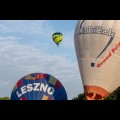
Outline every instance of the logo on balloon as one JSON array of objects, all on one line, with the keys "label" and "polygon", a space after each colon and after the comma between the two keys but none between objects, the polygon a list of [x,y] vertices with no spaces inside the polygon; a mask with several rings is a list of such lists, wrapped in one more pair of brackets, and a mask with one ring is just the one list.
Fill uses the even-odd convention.
[{"label": "logo on balloon", "polygon": [[98,68],[102,66],[105,62],[111,58],[113,54],[117,53],[116,52],[120,47],[120,41],[119,43],[114,46],[116,47],[113,47],[106,57],[100,62],[97,64],[97,66]]},{"label": "logo on balloon", "polygon": [[48,84],[46,84],[40,83],[42,84],[38,83],[32,83],[34,84],[29,84],[21,87],[20,89],[19,87],[19,91],[16,91],[16,93],[18,97],[18,98],[27,93],[27,92],[36,91],[41,91],[45,93],[46,91],[49,95],[53,95],[54,91],[55,91],[53,87],[49,87]]},{"label": "logo on balloon", "polygon": [[[80,25],[79,34],[79,35],[86,34],[102,34],[103,35],[110,36],[110,38],[107,44],[106,45],[100,53],[96,58],[96,59],[100,57],[109,46],[112,42],[115,36],[115,32],[112,32],[114,31],[110,28],[105,28],[101,26],[93,26],[83,27],[83,25],[85,21],[86,20],[83,20]],[[95,63],[91,63],[91,67],[95,67]]]}]

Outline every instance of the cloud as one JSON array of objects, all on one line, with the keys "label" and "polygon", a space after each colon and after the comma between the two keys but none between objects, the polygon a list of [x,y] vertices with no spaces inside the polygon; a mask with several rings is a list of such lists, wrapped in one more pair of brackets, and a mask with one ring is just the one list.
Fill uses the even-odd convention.
[{"label": "cloud", "polygon": [[6,87],[4,86],[8,85],[9,82],[7,81],[0,81],[0,86],[4,87],[2,86]]},{"label": "cloud", "polygon": [[45,35],[45,36],[52,33],[53,26],[50,24],[49,24],[48,20],[3,20],[0,25],[0,31],[4,31],[6,33],[17,33],[21,34],[34,35]]},{"label": "cloud", "polygon": [[74,31],[69,31],[65,33],[64,36],[63,43],[62,43],[64,47],[69,48],[74,48]]},{"label": "cloud", "polygon": [[[32,44],[38,45],[37,44],[41,45],[42,43],[41,44],[40,40],[44,42],[45,46],[46,45],[51,43],[54,44],[52,40],[52,35],[56,29],[55,29],[53,24],[50,24],[50,21],[46,20],[2,20],[2,22],[0,22],[0,34],[1,32],[3,36],[3,32],[4,34],[5,32],[4,37],[6,36],[7,39],[8,35],[10,40],[10,36],[15,37],[16,37],[16,35],[18,36],[20,40],[25,37],[26,40],[23,42],[27,41]],[[72,48],[74,47],[73,40],[74,39],[73,32],[75,31],[68,30],[66,33],[66,31],[62,34],[64,34],[64,38],[62,42],[62,46],[66,48]]]}]

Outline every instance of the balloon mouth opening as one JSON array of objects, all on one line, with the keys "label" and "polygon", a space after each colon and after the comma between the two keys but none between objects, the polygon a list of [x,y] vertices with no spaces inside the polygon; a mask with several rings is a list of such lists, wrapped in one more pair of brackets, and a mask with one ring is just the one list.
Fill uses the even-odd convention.
[{"label": "balloon mouth opening", "polygon": [[86,93],[86,96],[87,100],[103,100],[104,99],[102,95],[98,94],[99,93],[89,92],[91,93]]},{"label": "balloon mouth opening", "polygon": [[86,99],[89,100],[102,100],[106,98],[108,96],[109,96],[110,93],[105,89],[101,87],[97,86],[87,86],[85,85],[84,87]]}]

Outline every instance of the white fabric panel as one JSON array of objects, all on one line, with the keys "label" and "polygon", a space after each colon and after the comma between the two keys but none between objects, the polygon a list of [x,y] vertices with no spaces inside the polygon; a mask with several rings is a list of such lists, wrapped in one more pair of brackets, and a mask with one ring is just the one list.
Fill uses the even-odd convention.
[{"label": "white fabric panel", "polygon": [[[74,39],[76,54],[80,71],[80,74],[82,79],[83,85],[89,85],[87,86],[93,85],[101,87],[111,93],[112,92],[117,88],[120,86],[120,72],[119,74],[120,68],[120,20],[79,20],[76,25],[75,31],[74,34]],[[95,64],[95,66],[91,66],[91,62]],[[109,43],[107,42],[111,43],[104,49],[107,44]],[[114,39],[110,42],[110,38],[111,40],[112,38]],[[104,52],[102,53],[100,53],[104,50]]]}]

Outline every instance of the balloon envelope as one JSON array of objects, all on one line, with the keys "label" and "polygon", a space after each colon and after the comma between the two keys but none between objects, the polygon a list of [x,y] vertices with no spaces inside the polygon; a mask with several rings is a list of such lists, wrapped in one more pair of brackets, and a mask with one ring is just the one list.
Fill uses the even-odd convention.
[{"label": "balloon envelope", "polygon": [[60,32],[55,32],[52,36],[53,41],[58,45],[62,42],[63,38],[63,34]]},{"label": "balloon envelope", "polygon": [[67,100],[67,94],[65,89],[59,80],[53,76],[45,73],[33,73],[28,75],[27,75],[22,78],[17,82],[12,91],[11,96],[11,100]]},{"label": "balloon envelope", "polygon": [[110,93],[117,89],[120,85],[120,72],[119,74],[120,68],[120,20],[79,20],[77,23],[74,34],[74,40],[76,53],[80,72],[83,84],[85,95],[86,93],[86,98],[89,100],[102,100],[108,96],[110,95]]}]

